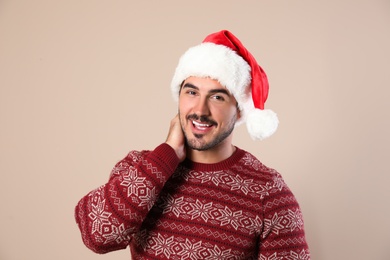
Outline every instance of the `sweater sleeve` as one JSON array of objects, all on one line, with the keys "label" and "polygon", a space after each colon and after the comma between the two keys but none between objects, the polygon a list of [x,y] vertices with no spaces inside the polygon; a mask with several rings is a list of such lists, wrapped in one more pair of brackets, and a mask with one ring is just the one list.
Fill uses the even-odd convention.
[{"label": "sweater sleeve", "polygon": [[261,235],[259,249],[259,255],[258,259],[287,259],[291,260],[298,259],[310,260],[310,255],[308,245],[305,237],[303,217],[300,207],[295,197],[278,172],[277,175],[274,179],[273,183],[269,186],[270,188],[268,196],[263,200],[263,231]]},{"label": "sweater sleeve", "polygon": [[112,251],[126,248],[131,239],[131,235],[138,230],[142,222],[153,205],[159,193],[167,180],[173,173],[179,163],[179,161],[173,149],[167,144],[162,144],[152,151],[132,151],[122,160],[117,163],[113,169],[107,183],[90,192],[79,201],[75,209],[75,216],[84,244],[93,251],[97,253],[106,253]]}]

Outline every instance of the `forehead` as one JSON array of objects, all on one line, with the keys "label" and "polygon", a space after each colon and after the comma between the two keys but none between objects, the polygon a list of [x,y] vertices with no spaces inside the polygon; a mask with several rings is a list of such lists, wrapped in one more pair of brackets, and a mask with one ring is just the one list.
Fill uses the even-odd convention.
[{"label": "forehead", "polygon": [[219,81],[208,77],[196,77],[192,76],[190,77],[189,77],[184,81],[182,86],[191,86],[195,87],[200,90],[208,90],[206,91],[213,90],[222,90],[230,95],[232,95],[231,94],[225,86],[221,85]]}]

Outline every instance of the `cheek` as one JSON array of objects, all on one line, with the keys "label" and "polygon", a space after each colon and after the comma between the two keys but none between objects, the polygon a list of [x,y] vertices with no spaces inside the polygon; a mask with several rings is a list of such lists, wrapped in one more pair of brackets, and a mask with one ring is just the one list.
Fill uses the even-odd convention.
[{"label": "cheek", "polygon": [[239,115],[238,110],[234,107],[224,107],[226,108],[216,109],[215,108],[213,115],[223,120],[229,120],[236,115],[238,117]]},{"label": "cheek", "polygon": [[191,102],[187,99],[180,99],[179,102],[178,107],[180,112],[181,111],[183,113],[188,113],[188,112],[191,108],[192,107]]},{"label": "cheek", "polygon": [[178,106],[179,112],[183,113],[184,112],[186,111],[186,106],[184,102],[179,102]]},{"label": "cheek", "polygon": [[213,118],[219,122],[221,127],[231,127],[231,125],[236,123],[239,117],[239,115],[236,109],[226,109],[226,110],[220,113],[217,118],[215,117]]}]

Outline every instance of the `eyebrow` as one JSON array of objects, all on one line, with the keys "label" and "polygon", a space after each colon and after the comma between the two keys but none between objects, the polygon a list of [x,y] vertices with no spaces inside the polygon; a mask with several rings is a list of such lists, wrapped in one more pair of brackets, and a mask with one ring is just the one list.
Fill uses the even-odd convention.
[{"label": "eyebrow", "polygon": [[[220,93],[225,94],[230,97],[231,95],[228,90],[227,90],[224,88],[219,88],[215,89],[211,89],[209,92],[209,94],[211,94]],[[190,83],[185,83],[187,84],[184,84],[182,88],[184,89],[185,88],[189,88],[197,90],[198,90],[200,89],[196,86]]]}]

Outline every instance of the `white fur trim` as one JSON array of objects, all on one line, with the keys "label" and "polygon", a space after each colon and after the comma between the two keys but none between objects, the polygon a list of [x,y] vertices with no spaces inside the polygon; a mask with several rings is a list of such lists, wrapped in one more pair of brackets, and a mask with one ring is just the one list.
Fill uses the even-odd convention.
[{"label": "white fur trim", "polygon": [[276,130],[278,126],[279,122],[278,118],[275,112],[271,110],[267,109],[263,110],[257,109],[252,109],[247,115],[246,121],[247,129],[252,139],[257,140],[262,140],[272,135]]},{"label": "white fur trim", "polygon": [[207,42],[193,47],[187,50],[180,59],[171,83],[171,90],[176,101],[178,97],[181,83],[190,76],[201,77],[209,77],[218,80],[220,84],[226,87],[233,95],[239,104],[241,104],[246,101],[248,97],[245,93],[247,88],[251,81],[251,77],[250,73],[251,69],[248,63],[239,55],[231,49],[225,46]]}]

